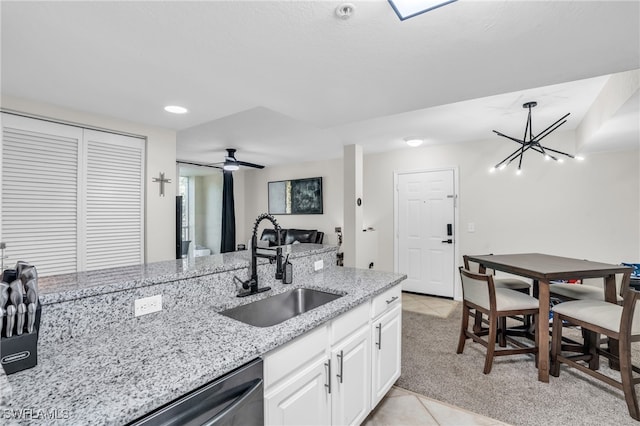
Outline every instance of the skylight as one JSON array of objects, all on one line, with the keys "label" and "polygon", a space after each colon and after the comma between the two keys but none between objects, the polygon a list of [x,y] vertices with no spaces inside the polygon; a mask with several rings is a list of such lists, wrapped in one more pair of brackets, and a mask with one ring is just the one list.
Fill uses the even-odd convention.
[{"label": "skylight", "polygon": [[388,0],[394,10],[400,19],[401,20],[405,20],[423,13],[440,7],[458,0]]}]

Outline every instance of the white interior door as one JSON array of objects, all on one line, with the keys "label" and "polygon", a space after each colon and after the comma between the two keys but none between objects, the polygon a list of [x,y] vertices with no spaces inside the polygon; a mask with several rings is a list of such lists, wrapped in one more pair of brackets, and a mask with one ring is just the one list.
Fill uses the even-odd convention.
[{"label": "white interior door", "polygon": [[453,233],[455,209],[454,170],[439,170],[398,174],[397,185],[397,206],[396,239],[398,272],[407,274],[408,278],[403,283],[403,290],[453,298],[455,285],[454,272],[455,241]]}]

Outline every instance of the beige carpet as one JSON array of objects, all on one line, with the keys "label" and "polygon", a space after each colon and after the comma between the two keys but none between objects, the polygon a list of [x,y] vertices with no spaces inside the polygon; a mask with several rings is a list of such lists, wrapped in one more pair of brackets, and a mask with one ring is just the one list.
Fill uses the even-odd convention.
[{"label": "beige carpet", "polygon": [[[402,388],[514,425],[639,425],[628,414],[623,393],[564,365],[558,378],[551,377],[548,384],[539,382],[532,355],[524,355],[496,358],[490,375],[482,374],[485,353],[483,347],[468,340],[463,354],[455,354],[462,308],[458,305],[446,319],[405,311],[403,315],[402,374],[396,385]],[[616,374],[604,366],[600,369],[607,374]]]}]

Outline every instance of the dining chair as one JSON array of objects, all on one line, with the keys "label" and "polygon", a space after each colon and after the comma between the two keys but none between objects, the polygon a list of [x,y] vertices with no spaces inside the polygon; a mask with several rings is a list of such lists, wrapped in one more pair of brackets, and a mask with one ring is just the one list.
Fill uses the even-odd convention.
[{"label": "dining chair", "polygon": [[[483,373],[488,375],[492,368],[494,356],[502,356],[531,353],[535,354],[537,359],[538,347],[536,334],[534,346],[529,346],[509,336],[507,328],[502,330],[506,341],[516,347],[507,349],[496,348],[496,342],[498,335],[498,326],[501,320],[514,315],[533,315],[534,324],[537,320],[539,309],[538,300],[526,294],[505,288],[497,288],[492,275],[475,273],[461,267],[459,269],[462,283],[463,297],[463,312],[457,351],[458,355],[462,353],[467,339],[471,339],[487,348]],[[488,327],[473,328],[469,331],[469,316],[476,318],[478,313],[488,316]],[[481,336],[488,336],[486,341]]]},{"label": "dining chair", "polygon": [[[463,255],[464,268],[469,271],[473,271],[482,274],[488,274],[493,276],[493,281],[496,288],[505,288],[521,292],[525,294],[530,294],[531,284],[521,279],[509,277],[496,277],[494,270],[488,270],[482,265],[469,261],[468,255]],[[523,322],[522,334],[528,334],[531,329],[531,321],[529,317],[525,316],[517,319]],[[482,321],[482,314],[477,312],[474,321],[474,328],[477,332],[480,328],[480,325]],[[503,318],[499,327],[500,330],[506,328],[506,318]],[[501,337],[501,346],[504,346],[504,338]],[[503,335],[500,331],[499,336]]]},{"label": "dining chair", "polygon": [[[634,378],[633,372],[640,374],[640,368],[632,364],[631,353],[631,343],[640,341],[640,315],[635,315],[637,304],[640,299],[640,292],[627,287],[624,294],[622,307],[618,304],[597,300],[579,300],[559,304],[554,307],[550,374],[559,378],[560,365],[564,363],[612,386],[623,391],[630,416],[636,420],[640,421],[640,411],[635,387],[640,381],[640,377]],[[613,354],[611,350],[606,350],[597,345],[588,354],[570,355],[563,354],[562,347],[562,335],[563,325],[575,325],[592,332],[607,336],[618,341],[618,355]],[[591,358],[602,356],[619,365],[620,377],[619,381],[589,367]]]},{"label": "dining chair", "polygon": [[[522,292],[530,295],[531,284],[521,279],[509,277],[495,277],[495,271],[491,270],[487,271],[485,267],[474,262],[470,262],[467,255],[463,255],[463,261],[465,270],[480,272],[482,274],[488,274],[493,275],[493,280],[496,288],[506,288]],[[475,265],[472,269],[471,265]]]},{"label": "dining chair", "polygon": [[[604,287],[603,280],[599,278],[597,279],[584,279],[582,283],[552,283],[549,287],[550,296],[558,298],[562,301],[583,300],[597,300],[604,301]],[[621,295],[623,290],[621,285],[622,281],[622,274],[616,274],[616,293],[617,301],[620,305],[623,299]]]},{"label": "dining chair", "polygon": [[[580,283],[552,283],[549,287],[550,296],[562,302],[581,300],[591,300],[604,301],[604,284],[602,278],[596,279],[585,279]],[[598,346],[608,343],[608,338],[602,338],[599,334],[583,328],[582,333],[583,341],[579,342],[563,336],[564,343],[561,350],[585,354],[594,353],[594,346]],[[625,288],[623,285],[623,274],[616,274],[616,299],[618,304],[622,304],[623,299],[621,295]],[[599,369],[599,357],[591,357],[589,368],[595,370]]]}]

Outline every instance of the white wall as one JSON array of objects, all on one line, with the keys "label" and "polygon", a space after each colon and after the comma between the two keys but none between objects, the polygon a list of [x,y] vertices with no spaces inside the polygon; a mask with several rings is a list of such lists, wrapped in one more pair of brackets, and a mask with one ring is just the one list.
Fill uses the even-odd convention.
[{"label": "white wall", "polygon": [[[176,132],[171,130],[146,126],[122,120],[64,108],[58,106],[2,95],[2,107],[8,109],[55,119],[65,121],[145,136],[147,140],[146,149],[146,159],[145,240],[145,262],[152,262],[171,259],[175,258],[175,199],[177,183],[176,168]],[[165,172],[165,178],[171,179],[173,183],[165,185],[165,196],[160,198],[158,183],[152,182],[152,177],[158,177],[160,172]]]},{"label": "white wall", "polygon": [[[456,235],[460,255],[517,252],[539,252],[615,263],[640,260],[640,229],[638,221],[640,213],[637,195],[640,191],[638,152],[590,153],[584,162],[568,161],[561,165],[543,161],[542,156],[534,152],[525,154],[522,176],[515,176],[513,164],[503,171],[490,174],[487,169],[508,155],[513,148],[508,142],[499,138],[453,145],[415,148],[365,156],[364,175],[365,225],[375,227],[379,233],[378,269],[393,271],[393,172],[454,166],[459,167],[459,228]],[[575,137],[574,132],[567,132],[548,137],[545,142],[559,150],[573,152]],[[475,223],[475,233],[466,232],[469,221]]]},{"label": "white wall", "polygon": [[[284,166],[266,168],[262,170],[244,170],[245,189],[244,200],[246,213],[242,223],[238,215],[238,204],[236,204],[236,223],[238,228],[244,227],[244,237],[246,242],[251,236],[254,221],[259,214],[268,212],[268,182],[314,177],[323,177],[323,215],[275,215],[281,228],[316,229],[325,233],[324,244],[337,244],[337,239],[334,227],[343,226],[343,180],[342,159],[301,163]],[[266,226],[267,222],[263,222],[261,229]]]}]

